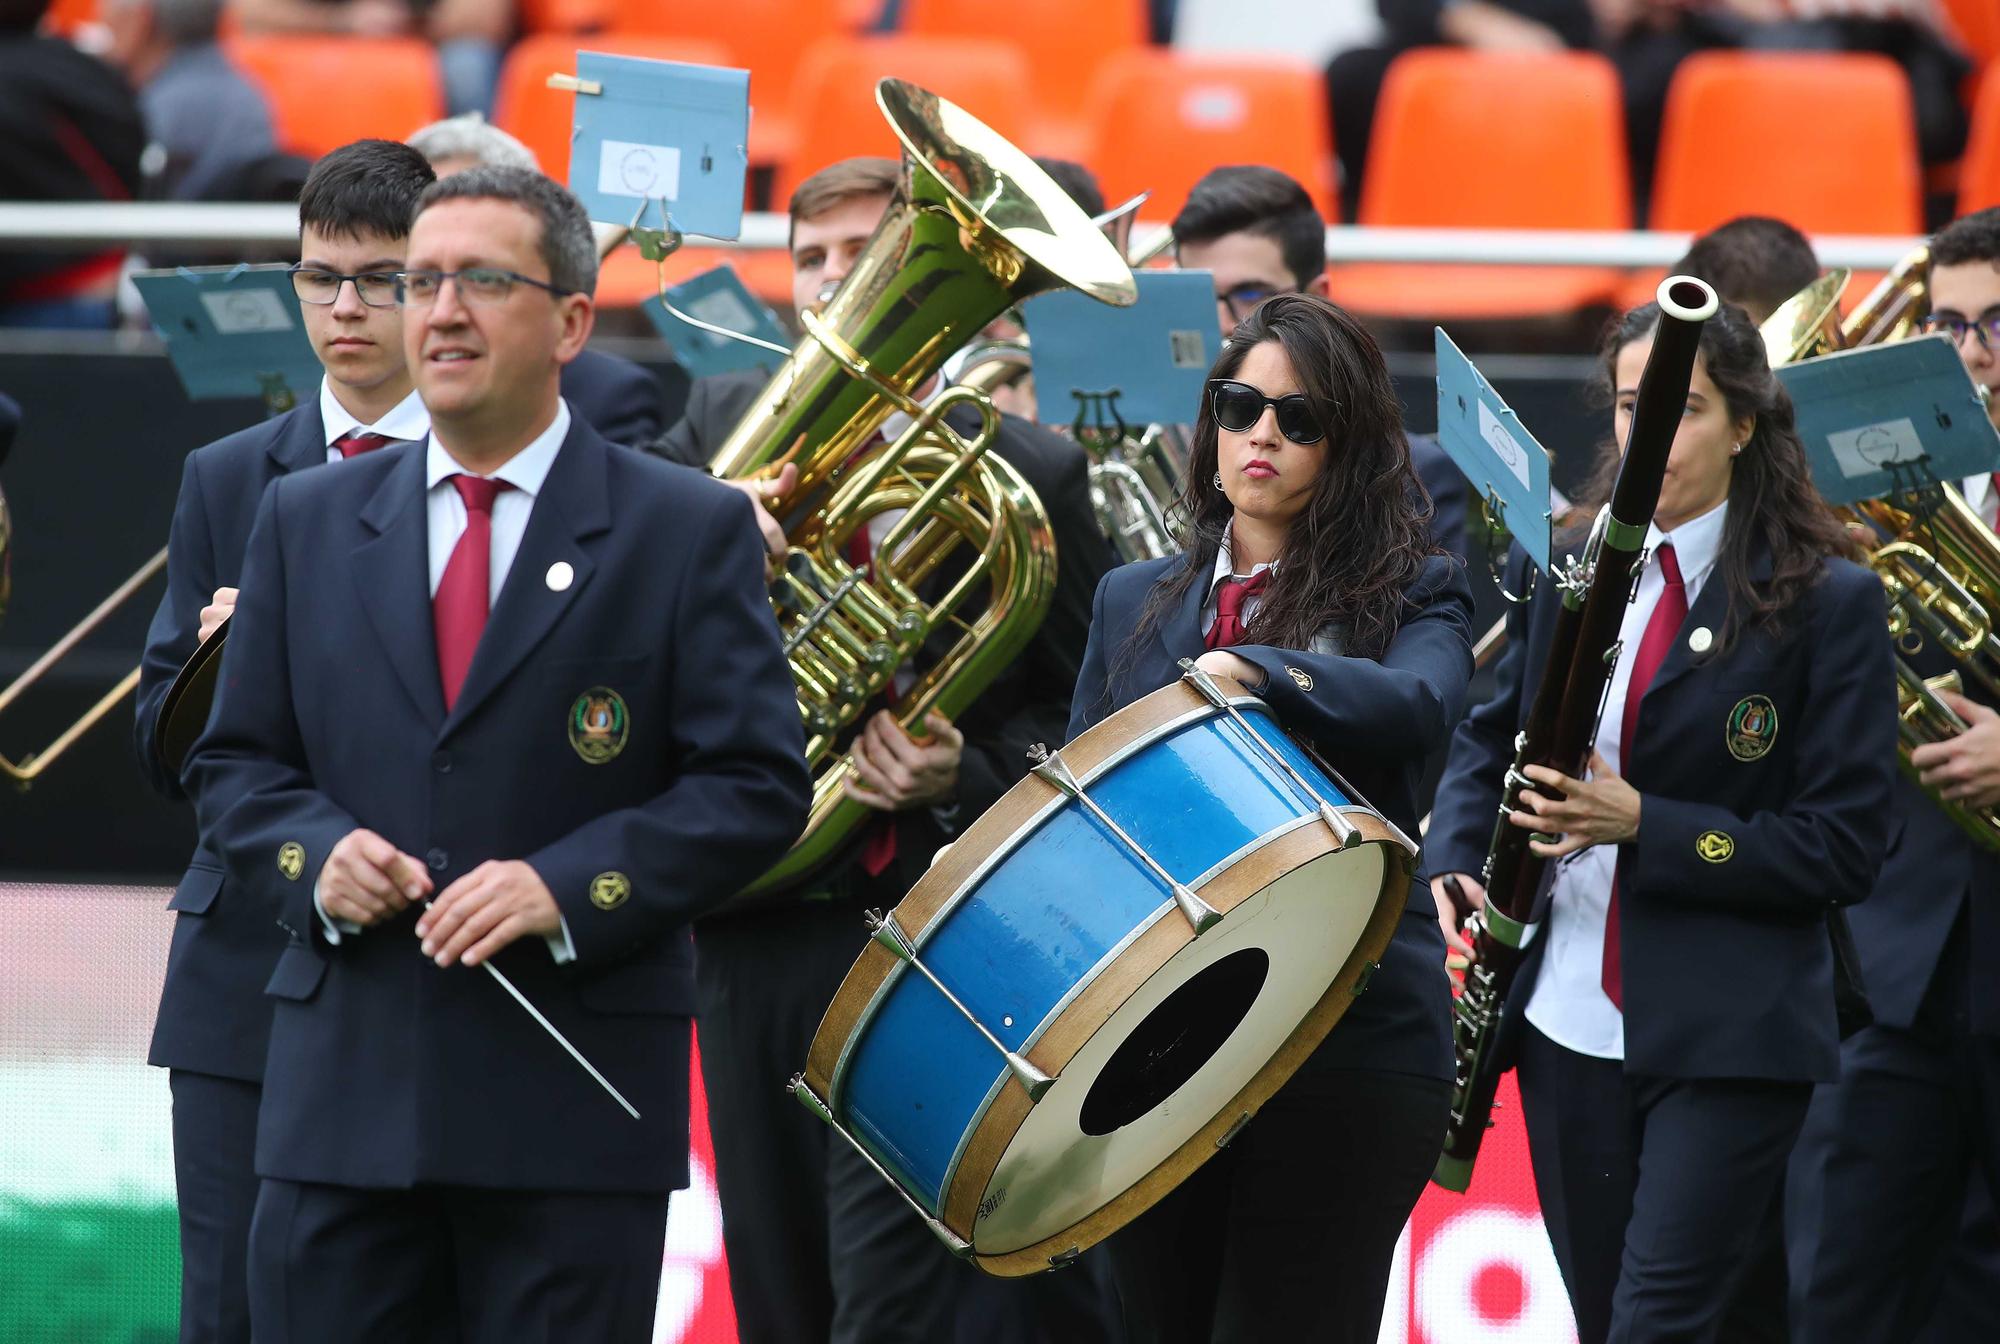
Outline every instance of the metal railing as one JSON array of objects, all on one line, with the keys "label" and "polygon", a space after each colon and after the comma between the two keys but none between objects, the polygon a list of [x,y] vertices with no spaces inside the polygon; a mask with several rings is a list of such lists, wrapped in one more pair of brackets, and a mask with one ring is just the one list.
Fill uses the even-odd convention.
[{"label": "metal railing", "polygon": [[[293,242],[297,235],[297,211],[290,205],[148,203],[0,204],[0,251],[32,251],[56,248],[157,245],[206,247]],[[1682,256],[1692,235],[1679,232],[1389,228],[1333,226],[1327,232],[1328,256],[1334,263],[1393,263],[1664,268]],[[1823,265],[1886,271],[1920,240],[1912,237],[1825,235],[1812,240]],[[690,239],[697,246],[750,250],[783,250],[787,243],[787,220],[783,214],[747,214],[740,238],[728,241]],[[1165,225],[1156,222],[1135,228],[1135,250],[1154,238]]]}]

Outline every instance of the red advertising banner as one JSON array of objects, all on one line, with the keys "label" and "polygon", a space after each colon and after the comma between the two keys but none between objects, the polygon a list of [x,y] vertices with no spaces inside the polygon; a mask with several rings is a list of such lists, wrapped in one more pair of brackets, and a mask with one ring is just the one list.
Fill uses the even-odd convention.
[{"label": "red advertising banner", "polygon": [[[1379,1337],[1381,1344],[1574,1344],[1576,1334],[1559,1271],[1542,1225],[1514,1081],[1510,1074],[1502,1083],[1495,1127],[1486,1138],[1470,1190],[1461,1196],[1431,1186],[1418,1204],[1398,1246]],[[736,1337],[713,1180],[713,1155],[698,1064],[691,1091],[691,1187],[672,1198],[655,1344],[733,1344]]]}]

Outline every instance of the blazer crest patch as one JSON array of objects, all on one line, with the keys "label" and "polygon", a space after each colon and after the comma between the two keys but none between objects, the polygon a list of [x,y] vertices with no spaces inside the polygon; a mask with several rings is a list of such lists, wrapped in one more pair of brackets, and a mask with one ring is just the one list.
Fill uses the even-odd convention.
[{"label": "blazer crest patch", "polygon": [[1708,862],[1718,864],[1726,862],[1733,856],[1735,845],[1732,837],[1722,831],[1710,830],[1702,833],[1696,840],[1695,847],[1700,858]]},{"label": "blazer crest patch", "polygon": [[1779,726],[1778,714],[1773,703],[1766,695],[1754,694],[1739,700],[1728,715],[1724,742],[1733,758],[1743,762],[1755,761],[1766,755],[1775,743]]},{"label": "blazer crest patch", "polygon": [[568,717],[567,732],[571,746],[585,763],[595,765],[607,763],[621,753],[626,744],[629,727],[629,712],[625,701],[616,690],[597,685],[582,693],[573,704]]}]

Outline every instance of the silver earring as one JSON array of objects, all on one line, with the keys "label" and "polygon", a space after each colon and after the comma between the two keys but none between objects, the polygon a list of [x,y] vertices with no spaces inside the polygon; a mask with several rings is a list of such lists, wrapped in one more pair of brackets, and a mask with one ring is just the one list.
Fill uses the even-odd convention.
[{"label": "silver earring", "polygon": [[1213,485],[1216,490],[1221,491],[1223,487],[1222,479],[1218,470],[1213,477]]},{"label": "silver earring", "polygon": [[1744,446],[1740,441],[1732,445],[1731,454],[1733,456],[1740,455]]}]

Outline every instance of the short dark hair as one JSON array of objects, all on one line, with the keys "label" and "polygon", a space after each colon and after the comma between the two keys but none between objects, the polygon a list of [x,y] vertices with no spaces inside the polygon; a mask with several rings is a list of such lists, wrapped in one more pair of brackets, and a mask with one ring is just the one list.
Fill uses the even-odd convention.
[{"label": "short dark hair", "polygon": [[899,188],[901,180],[901,163],[895,159],[871,156],[855,156],[835,162],[806,177],[795,187],[788,203],[788,248],[798,220],[815,218],[851,200],[892,196]]},{"label": "short dark hair", "polygon": [[1760,216],[1745,216],[1731,220],[1696,238],[1672,272],[1692,275],[1709,282],[1723,302],[1737,304],[1759,322],[1820,276],[1820,264],[1810,242],[1800,230],[1782,220]]},{"label": "short dark hair", "polygon": [[1034,161],[1087,215],[1094,218],[1105,212],[1106,204],[1100,184],[1090,169],[1080,163],[1058,158],[1036,156]]},{"label": "short dark hair", "polygon": [[1935,235],[1930,244],[1930,263],[1932,267],[1979,262],[2000,263],[2000,207],[1991,207],[1964,216],[1953,221]]},{"label": "short dark hair", "polygon": [[1207,243],[1232,233],[1245,232],[1269,238],[1278,244],[1285,265],[1301,291],[1326,269],[1325,222],[1301,183],[1281,171],[1260,165],[1237,165],[1215,168],[1198,180],[1171,226],[1176,246]]},{"label": "short dark hair", "polygon": [[482,165],[437,181],[426,189],[416,203],[415,215],[445,200],[488,199],[517,203],[537,218],[541,226],[538,249],[554,287],[576,293],[593,294],[598,271],[598,254],[588,215],[579,200],[564,187],[539,172],[523,168]]},{"label": "short dark hair", "polygon": [[331,237],[354,239],[367,232],[395,240],[407,237],[414,208],[421,194],[436,180],[434,171],[419,152],[399,142],[366,138],[344,145],[328,153],[313,165],[298,198],[301,231],[309,227]]}]

